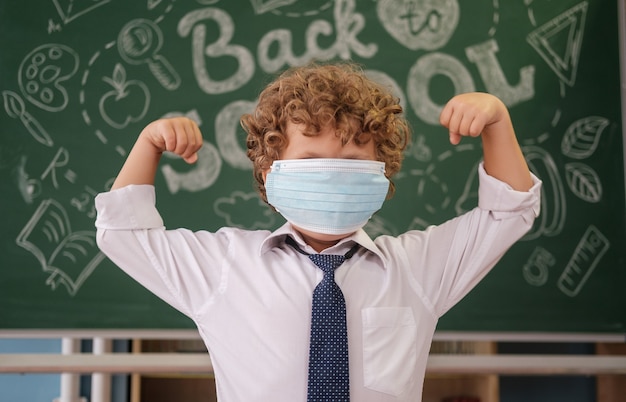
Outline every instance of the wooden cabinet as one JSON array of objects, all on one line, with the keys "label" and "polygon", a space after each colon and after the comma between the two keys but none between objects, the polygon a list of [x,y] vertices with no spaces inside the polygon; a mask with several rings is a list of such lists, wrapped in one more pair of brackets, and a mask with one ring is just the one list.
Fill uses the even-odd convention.
[{"label": "wooden cabinet", "polygon": [[449,402],[463,401],[482,402],[499,402],[499,392],[498,379],[497,375],[469,375],[427,375],[424,385],[423,396],[422,402],[440,402],[444,401]]},{"label": "wooden cabinet", "polygon": [[[192,374],[166,373],[164,374],[131,374],[130,402],[216,402],[215,382],[212,374]],[[196,353],[207,352],[203,343],[199,340],[133,340],[133,353]]]},{"label": "wooden cabinet", "polygon": [[[626,393],[626,375],[598,375],[596,384],[597,394],[597,401],[608,402],[622,402]],[[598,343],[596,346],[596,354],[601,355],[626,355],[626,344],[622,343]]]},{"label": "wooden cabinet", "polygon": [[[427,372],[423,392],[423,402],[459,401],[463,400],[481,402],[499,402],[499,381],[497,375],[467,374],[444,375],[438,374],[431,374]],[[497,345],[493,342],[469,342],[435,341],[431,347],[431,353],[442,354],[497,354]]]},{"label": "wooden cabinet", "polygon": [[[199,374],[195,375],[171,373],[172,374],[133,374],[131,382],[131,395],[130,402],[211,402],[216,400],[214,379],[212,375]],[[484,402],[499,402],[498,375],[439,375],[427,373],[424,385],[423,402],[432,402],[453,401],[459,397],[473,398],[477,401]],[[133,353],[197,353],[206,352],[206,348],[200,340],[134,340],[133,345]],[[430,353],[468,354],[487,354],[496,353],[496,346],[494,342],[434,342]]]},{"label": "wooden cabinet", "polygon": [[217,401],[215,390],[215,383],[212,376],[204,375],[145,375],[141,376],[140,385],[141,392],[139,399],[140,402],[209,402]]}]

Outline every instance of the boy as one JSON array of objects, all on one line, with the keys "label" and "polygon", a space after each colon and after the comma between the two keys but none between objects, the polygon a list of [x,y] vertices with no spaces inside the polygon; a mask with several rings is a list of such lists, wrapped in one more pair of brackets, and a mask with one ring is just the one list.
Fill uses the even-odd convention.
[{"label": "boy", "polygon": [[[155,207],[154,178],[162,151],[171,151],[193,164],[202,141],[198,127],[185,117],[153,122],[143,130],[109,193],[96,197],[98,245],[113,261],[144,286],[194,320],[212,358],[220,401],[302,401],[307,400],[420,401],[429,348],[438,318],[470,291],[514,242],[530,229],[539,209],[539,182],[529,171],[519,147],[506,107],[497,98],[483,93],[459,94],[442,109],[440,122],[449,129],[451,144],[457,144],[463,136],[482,136],[484,160],[479,169],[479,206],[466,214],[424,231],[410,231],[398,237],[384,236],[371,240],[361,228],[395,188],[388,178],[400,170],[402,153],[410,134],[397,100],[385,89],[367,79],[358,68],[350,64],[305,66],[287,71],[261,93],[256,111],[240,120],[248,134],[247,145],[261,197],[285,217],[288,223],[273,232],[223,228],[214,233],[181,229],[166,230]],[[318,295],[312,295],[318,284],[329,287],[340,307],[328,307],[333,321],[324,323],[319,335]],[[317,265],[334,265],[334,282]],[[319,337],[331,336],[331,345]]]}]

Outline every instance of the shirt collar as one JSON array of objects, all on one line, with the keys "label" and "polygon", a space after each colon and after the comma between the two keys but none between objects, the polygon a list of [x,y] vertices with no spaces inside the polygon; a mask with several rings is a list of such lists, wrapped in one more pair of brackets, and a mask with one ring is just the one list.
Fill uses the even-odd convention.
[{"label": "shirt collar", "polygon": [[[298,232],[293,228],[291,224],[287,222],[266,237],[261,244],[259,250],[261,256],[273,248],[284,245],[286,235],[292,237],[303,250],[313,254],[317,252],[307,245]],[[363,229],[359,229],[358,231],[338,242],[338,244],[332,247],[337,249],[336,253],[339,254],[348,250],[352,244],[357,243],[362,247],[368,250],[380,259],[383,268],[386,268],[387,262],[383,254],[372,240]]]}]

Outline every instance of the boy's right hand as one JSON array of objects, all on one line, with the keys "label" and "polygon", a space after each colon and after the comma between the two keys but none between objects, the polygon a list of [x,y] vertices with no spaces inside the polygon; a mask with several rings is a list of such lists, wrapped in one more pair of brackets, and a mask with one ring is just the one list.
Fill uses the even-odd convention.
[{"label": "boy's right hand", "polygon": [[202,136],[199,128],[193,120],[185,117],[170,118],[157,120],[147,125],[141,133],[139,138],[143,141],[146,141],[152,145],[158,153],[169,151],[183,158],[186,163],[195,163],[198,157],[197,152],[202,147]]},{"label": "boy's right hand", "polygon": [[157,120],[149,124],[143,129],[114,182],[111,188],[112,190],[133,184],[153,184],[161,155],[165,151],[169,151],[181,157],[188,163],[195,163],[198,158],[197,152],[202,145],[202,137],[199,129],[195,122],[185,117],[178,117],[166,119]]}]

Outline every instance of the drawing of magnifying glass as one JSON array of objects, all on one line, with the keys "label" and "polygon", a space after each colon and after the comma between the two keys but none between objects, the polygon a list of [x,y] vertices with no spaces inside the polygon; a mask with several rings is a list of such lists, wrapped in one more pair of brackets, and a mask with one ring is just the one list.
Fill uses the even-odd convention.
[{"label": "drawing of magnifying glass", "polygon": [[117,41],[119,52],[123,59],[129,63],[136,65],[146,63],[154,76],[165,89],[173,90],[179,87],[181,81],[179,76],[167,59],[158,53],[163,43],[162,33],[158,26],[152,21],[145,19],[135,19],[126,24],[119,33]]}]

